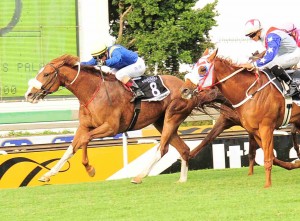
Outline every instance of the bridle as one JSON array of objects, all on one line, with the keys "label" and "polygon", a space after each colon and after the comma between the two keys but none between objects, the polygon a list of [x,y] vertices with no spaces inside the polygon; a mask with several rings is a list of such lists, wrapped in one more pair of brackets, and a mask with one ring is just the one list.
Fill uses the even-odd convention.
[{"label": "bridle", "polygon": [[[41,94],[45,95],[45,96],[49,94],[50,94],[54,93],[50,91],[50,90],[56,81],[56,79],[59,73],[59,68],[56,68],[53,64],[49,63],[48,65],[52,67],[54,69],[54,73],[53,77],[48,81],[50,82],[47,82],[43,85],[41,87]],[[49,89],[47,89],[49,85],[50,85]]]},{"label": "bridle", "polygon": [[[43,94],[45,96],[49,94],[55,93],[49,90],[51,90],[51,89],[55,83],[57,78],[58,78],[59,72],[60,74],[59,68],[63,66],[64,63],[59,66],[60,67],[56,67],[51,63],[47,64],[52,67],[54,70],[54,74],[52,78],[47,82],[43,85],[42,85],[40,89],[41,89],[41,94]],[[81,64],[77,63],[78,69],[77,73],[75,77],[69,84],[65,83],[64,87],[66,88],[73,84],[77,79],[80,73],[80,65]],[[65,88],[60,89],[61,90]],[[64,74],[63,76],[65,76]]]}]

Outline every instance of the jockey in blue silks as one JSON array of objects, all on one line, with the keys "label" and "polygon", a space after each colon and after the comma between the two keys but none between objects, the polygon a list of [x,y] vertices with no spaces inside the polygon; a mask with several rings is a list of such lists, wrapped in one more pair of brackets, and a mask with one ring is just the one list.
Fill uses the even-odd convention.
[{"label": "jockey in blue silks", "polygon": [[120,45],[115,45],[108,47],[104,44],[99,44],[101,45],[97,45],[91,54],[93,58],[86,62],[81,62],[82,65],[89,65],[101,67],[101,70],[107,73],[111,73],[115,74],[116,78],[124,84],[133,91],[134,95],[130,102],[133,102],[136,98],[140,98],[144,96],[144,94],[135,82],[130,79],[141,76],[145,73],[146,68],[145,63],[143,59],[139,57],[137,53],[127,49]]}]

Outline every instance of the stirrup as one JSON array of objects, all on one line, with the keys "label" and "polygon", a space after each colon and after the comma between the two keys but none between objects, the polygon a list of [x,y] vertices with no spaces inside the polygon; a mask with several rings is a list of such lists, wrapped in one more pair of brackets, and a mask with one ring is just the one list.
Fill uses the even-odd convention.
[{"label": "stirrup", "polygon": [[289,90],[286,92],[285,97],[292,97],[300,93],[300,91],[297,89],[293,91]]},{"label": "stirrup", "polygon": [[143,92],[139,90],[140,91],[138,91],[134,93],[133,92],[133,96],[130,101],[131,103],[135,101],[135,99],[144,97],[144,93]]}]

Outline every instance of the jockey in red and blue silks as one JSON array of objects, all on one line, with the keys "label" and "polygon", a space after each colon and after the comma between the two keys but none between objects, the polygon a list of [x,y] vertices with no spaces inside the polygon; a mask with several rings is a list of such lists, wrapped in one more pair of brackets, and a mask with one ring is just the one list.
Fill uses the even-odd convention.
[{"label": "jockey in red and blue silks", "polygon": [[265,44],[266,51],[265,55],[261,58],[252,63],[241,64],[241,66],[249,69],[253,67],[258,67],[259,69],[268,68],[273,72],[275,76],[285,81],[290,87],[290,91],[285,95],[289,96],[293,96],[300,92],[296,83],[285,71],[284,69],[290,68],[296,65],[300,60],[300,49],[293,38],[283,30],[276,28],[272,27],[266,32],[264,32],[262,27],[260,21],[256,19],[252,19],[247,21],[245,27],[245,35],[255,41],[261,41]]},{"label": "jockey in red and blue silks", "polygon": [[139,57],[137,53],[127,49],[120,45],[115,45],[108,47],[104,44],[100,44],[99,46],[96,46],[95,50],[90,54],[94,57],[92,59],[86,62],[81,62],[82,65],[96,65],[102,68],[100,69],[107,73],[111,73],[115,74],[116,78],[124,84],[130,88],[131,88],[134,93],[134,96],[131,101],[132,103],[136,98],[140,98],[144,96],[143,92],[140,89],[137,84],[130,79],[141,76],[145,73],[146,68],[145,63],[143,59]]}]

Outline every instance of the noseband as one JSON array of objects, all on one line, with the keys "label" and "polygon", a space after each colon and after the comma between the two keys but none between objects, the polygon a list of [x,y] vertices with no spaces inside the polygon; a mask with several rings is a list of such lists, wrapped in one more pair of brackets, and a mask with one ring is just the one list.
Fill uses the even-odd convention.
[{"label": "noseband", "polygon": [[[49,82],[44,85],[41,86],[41,94],[45,95],[45,96],[49,94],[50,94],[54,93],[50,91],[50,90],[54,84],[58,75],[59,71],[59,66],[57,69],[53,64],[49,63],[49,64],[55,71],[53,76],[50,80]],[[50,84],[50,86],[47,90],[47,88]]]}]

